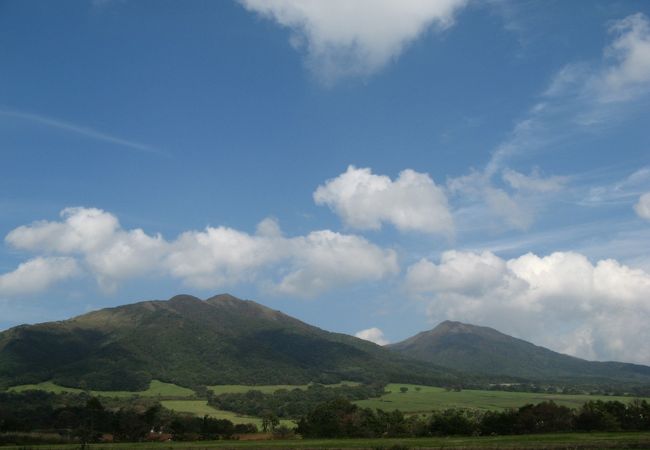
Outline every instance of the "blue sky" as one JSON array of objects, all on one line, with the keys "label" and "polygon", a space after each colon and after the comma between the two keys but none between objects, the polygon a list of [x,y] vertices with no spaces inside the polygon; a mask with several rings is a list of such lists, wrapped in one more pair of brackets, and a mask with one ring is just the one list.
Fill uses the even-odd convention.
[{"label": "blue sky", "polygon": [[0,330],[19,324],[62,319],[98,308],[147,299],[165,299],[184,291],[204,298],[223,291],[255,300],[327,329],[354,334],[379,342],[396,342],[448,318],[491,327],[580,357],[650,363],[650,166],[650,8],[646,1],[539,2],[440,0],[327,2],[290,0],[192,1],[79,0],[66,2],[0,1],[0,235]]}]

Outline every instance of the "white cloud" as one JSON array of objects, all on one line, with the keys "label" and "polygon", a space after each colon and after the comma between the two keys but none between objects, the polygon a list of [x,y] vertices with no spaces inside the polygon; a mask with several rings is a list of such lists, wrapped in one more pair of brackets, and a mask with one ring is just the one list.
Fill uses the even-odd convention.
[{"label": "white cloud", "polygon": [[610,32],[616,35],[615,40],[606,48],[605,56],[614,63],[607,67],[593,80],[594,86],[600,93],[603,100],[610,101],[626,100],[648,90],[650,86],[650,23],[645,15],[641,13],[636,13],[616,22],[610,27]]},{"label": "white cloud", "polygon": [[454,23],[454,14],[466,4],[467,0],[357,0],[353,1],[343,0],[312,1],[292,0],[238,0],[245,8],[266,17],[291,30],[292,34],[291,42],[293,46],[306,52],[308,66],[318,78],[327,83],[349,76],[367,76],[379,70],[392,60],[396,59],[408,44],[416,39],[434,24],[439,29],[446,29]]},{"label": "white cloud", "polygon": [[358,332],[354,335],[358,338],[366,340],[382,346],[386,345],[390,342],[385,338],[383,331],[378,328],[374,327],[373,328],[365,329]]},{"label": "white cloud", "polygon": [[384,250],[358,236],[350,235],[345,235],[326,230],[311,233],[305,237],[292,238],[288,243],[291,249],[292,257],[290,273],[284,276],[276,288],[278,292],[299,296],[315,296],[329,289],[350,284],[361,281],[378,281],[388,276],[399,273],[399,268],[395,252],[391,250]]},{"label": "white cloud", "polygon": [[634,208],[638,216],[646,220],[650,220],[650,192],[644,194],[640,196],[639,201],[635,204]]},{"label": "white cloud", "polygon": [[66,208],[59,214],[64,220],[60,222],[39,221],[26,226],[21,226],[13,230],[6,236],[5,241],[17,249],[65,253],[81,253],[93,251],[109,243],[119,228],[119,223],[116,217],[99,209],[93,208]]},{"label": "white cloud", "polygon": [[157,269],[158,262],[166,250],[167,244],[160,235],[150,236],[140,229],[123,230],[115,216],[99,208],[65,208],[61,213],[62,221],[56,222],[40,221],[14,229],[5,238],[6,243],[18,249],[51,254],[82,256],[87,266],[104,290],[113,291],[121,280],[139,276]]},{"label": "white cloud", "polygon": [[556,192],[562,190],[568,181],[566,177],[557,176],[553,176],[545,178],[541,176],[535,169],[530,175],[525,175],[514,170],[510,169],[504,169],[502,173],[503,178],[513,189],[525,191],[545,193],[548,192]]},{"label": "white cloud", "polygon": [[171,242],[158,235],[149,235],[140,229],[124,230],[114,215],[96,208],[67,208],[61,214],[63,221],[52,222],[42,221],[16,228],[7,235],[6,242],[15,248],[40,253],[79,257],[87,271],[93,275],[104,290],[113,291],[122,281],[149,275],[168,275],[181,280],[189,286],[201,289],[212,289],[244,282],[258,283],[275,292],[301,297],[311,297],[331,289],[360,282],[376,281],[399,272],[395,251],[383,249],[358,236],[341,234],[325,230],[312,232],[305,236],[285,237],[274,219],[266,219],[259,224],[255,235],[227,227],[208,227],[201,231],[186,231]]},{"label": "white cloud", "polygon": [[179,236],[177,240],[171,244],[171,249],[163,263],[169,270],[172,275],[183,280],[188,285],[205,289],[211,289],[226,285],[230,285],[247,281],[252,281],[258,276],[258,272],[272,264],[281,261],[289,256],[287,249],[277,244],[284,239],[253,235],[227,227],[208,227],[202,231],[188,231]]},{"label": "white cloud", "polygon": [[650,338],[650,330],[646,325],[650,317],[650,273],[631,268],[611,259],[591,263],[585,256],[572,252],[557,252],[542,258],[531,253],[506,261],[489,252],[477,253],[452,251],[444,253],[438,264],[425,259],[413,264],[407,271],[405,286],[412,295],[428,302],[428,311],[433,321],[451,319],[492,326],[500,330],[564,352],[587,358],[614,359],[650,364],[650,350],[646,344]]},{"label": "white cloud", "polygon": [[373,174],[369,168],[357,168],[350,165],[346,172],[318,187],[314,194],[316,204],[329,206],[343,221],[348,226],[359,229],[380,229],[383,223],[389,223],[402,231],[415,231],[427,233],[451,234],[453,230],[453,219],[449,210],[446,196],[442,188],[436,185],[429,175],[408,169],[401,172],[394,182],[387,176]]},{"label": "white cloud", "polygon": [[493,218],[498,221],[498,227],[502,229],[504,224],[510,229],[527,230],[533,222],[536,214],[540,207],[541,200],[549,200],[545,197],[540,197],[539,193],[531,191],[508,192],[503,189],[495,187],[491,180],[485,173],[477,172],[471,172],[470,174],[448,180],[448,190],[459,202],[471,206],[465,207],[464,212],[472,211],[470,218],[474,225],[478,224],[484,226],[490,223],[488,219]]},{"label": "white cloud", "polygon": [[[467,175],[449,180],[448,185],[450,193],[462,196],[465,202],[477,202],[482,206],[478,210],[480,215],[488,214],[499,220],[502,229],[504,224],[513,229],[520,230],[528,230],[538,214],[555,195],[565,189],[569,177],[556,176],[542,177],[537,170],[533,170],[529,176],[514,170],[506,168],[501,173],[506,186],[502,188],[496,186],[487,172],[473,172]],[[484,217],[482,222],[487,222]]]},{"label": "white cloud", "polygon": [[645,14],[637,13],[616,21],[610,26],[609,31],[614,37],[610,44],[604,49],[604,59],[597,64],[583,62],[568,64],[555,75],[544,95],[551,100],[568,101],[581,103],[580,108],[585,110],[582,115],[582,125],[589,125],[598,123],[611,115],[607,111],[616,112],[616,109],[607,110],[612,104],[633,101],[650,92],[650,22]]},{"label": "white cloud", "polygon": [[42,291],[48,288],[57,282],[71,278],[78,275],[80,271],[76,262],[73,258],[67,257],[38,257],[20,264],[14,271],[0,275],[0,295],[10,296],[37,293]]}]

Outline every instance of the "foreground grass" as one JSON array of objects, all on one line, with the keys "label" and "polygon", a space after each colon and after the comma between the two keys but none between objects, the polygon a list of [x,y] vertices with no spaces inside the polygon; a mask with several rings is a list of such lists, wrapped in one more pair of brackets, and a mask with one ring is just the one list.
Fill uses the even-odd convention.
[{"label": "foreground grass", "polygon": [[[638,433],[575,433],[511,436],[472,437],[422,438],[390,439],[320,439],[298,440],[246,441],[218,441],[110,444],[93,444],[89,448],[100,450],[110,450],[137,449],[141,450],[233,448],[268,449],[272,448],[287,449],[387,449],[395,445],[401,445],[408,448],[433,449],[451,448],[476,449],[496,448],[511,449],[593,449],[650,448],[650,432],[640,432]],[[78,449],[79,445],[26,446],[1,447],[14,450],[31,448],[41,450],[67,450]]]},{"label": "foreground grass", "polygon": [[[196,415],[200,417],[206,415],[218,419],[225,419],[229,420],[235,424],[244,424],[251,423],[256,425],[260,430],[262,426],[262,419],[258,417],[244,416],[230,411],[220,410],[212,407],[204,400],[163,400],[161,403],[163,407],[181,413],[187,413]],[[291,428],[295,426],[294,422],[290,420],[281,420],[281,424],[287,425]]]},{"label": "foreground grass", "polygon": [[[157,380],[152,380],[148,389],[144,391],[87,391],[92,395],[102,397],[123,398],[127,398],[135,396],[150,397],[192,397],[196,395],[193,390],[169,383],[165,383]],[[40,390],[57,394],[64,393],[74,393],[78,394],[84,392],[84,390],[75,388],[64,387],[51,382],[43,382],[36,384],[30,384],[11,387],[7,391],[14,392],[22,392],[30,390]]]},{"label": "foreground grass", "polygon": [[[479,390],[448,391],[443,388],[405,384],[389,384],[385,389],[390,392],[378,398],[363,400],[355,402],[358,406],[388,410],[398,409],[404,412],[427,412],[452,408],[464,408],[484,410],[503,410],[509,408],[517,408],[529,403],[535,404],[551,400],[558,404],[573,408],[578,408],[588,400],[616,400],[626,403],[633,401],[631,397],[584,395],[552,394]],[[405,387],[409,390],[404,393],[399,392],[401,387]]]}]

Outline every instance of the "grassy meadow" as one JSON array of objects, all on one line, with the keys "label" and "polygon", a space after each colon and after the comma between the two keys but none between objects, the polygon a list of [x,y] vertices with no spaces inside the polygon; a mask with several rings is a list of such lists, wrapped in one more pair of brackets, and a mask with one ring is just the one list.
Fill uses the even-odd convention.
[{"label": "grassy meadow", "polygon": [[[479,390],[448,391],[444,388],[406,384],[390,384],[385,388],[388,393],[378,398],[354,402],[360,406],[379,409],[390,410],[398,409],[404,412],[429,412],[433,410],[442,410],[450,408],[464,408],[484,410],[503,410],[509,408],[516,408],[529,403],[535,404],[545,401],[553,401],[558,404],[573,408],[577,408],[587,401],[592,400],[617,400],[623,402],[632,401],[633,397],[557,394]],[[400,392],[400,387],[407,387],[408,391],[404,393]]]},{"label": "grassy meadow", "polygon": [[[407,413],[427,413],[433,410],[442,410],[450,408],[463,408],[485,410],[500,410],[519,407],[529,403],[535,404],[544,401],[553,401],[558,404],[578,409],[584,402],[591,400],[617,400],[623,402],[632,401],[631,397],[555,394],[477,390],[449,391],[443,388],[408,384],[389,384],[386,388],[387,393],[378,398],[356,401],[357,405],[374,409],[392,410],[397,409]],[[158,397],[165,408],[179,412],[230,420],[234,423],[253,423],[261,427],[261,419],[257,417],[242,416],[229,411],[219,410],[208,405],[206,399],[197,399],[194,391],[174,384],[153,380],[147,390],[138,392],[120,391],[89,391],[92,395],[117,398],[128,398],[133,396]],[[281,389],[307,389],[309,385],[262,385],[258,386],[238,385],[216,385],[207,387],[216,395],[227,393],[244,393],[254,389],[269,394]],[[16,386],[8,390],[18,392],[35,389],[56,393],[81,393],[81,389],[62,387],[49,381],[37,384]],[[333,386],[357,384],[353,382],[343,382]],[[289,426],[293,426],[293,422],[288,420],[282,422]],[[403,393],[399,390],[405,386],[407,391]]]},{"label": "grassy meadow", "polygon": [[[127,398],[134,396],[151,397],[179,397],[186,398],[196,396],[193,390],[169,383],[165,383],[157,380],[152,380],[148,389],[143,391],[96,391],[92,390],[88,392],[92,395],[100,397]],[[64,387],[48,381],[36,384],[29,384],[10,387],[7,391],[14,392],[23,392],[29,390],[40,390],[57,394],[62,393],[81,393],[85,391],[83,389]]]},{"label": "grassy meadow", "polygon": [[[262,419],[258,417],[247,416],[243,416],[230,411],[220,410],[212,407],[204,400],[163,400],[161,403],[163,407],[181,413],[188,413],[200,416],[208,416],[219,419],[225,419],[229,420],[235,424],[243,424],[250,423],[255,424],[260,430],[262,426]],[[296,425],[292,420],[281,420],[280,423],[292,427]]]},{"label": "grassy meadow", "polygon": [[[308,388],[310,384],[305,384],[301,385],[253,385],[255,386],[247,385],[218,385],[208,386],[208,389],[212,391],[216,395],[228,393],[244,393],[255,390],[265,393],[273,393],[282,389],[288,390],[299,389],[304,390]],[[360,383],[349,381],[344,381],[336,384],[326,385],[329,387],[338,387],[346,385],[351,386],[358,386]]]}]

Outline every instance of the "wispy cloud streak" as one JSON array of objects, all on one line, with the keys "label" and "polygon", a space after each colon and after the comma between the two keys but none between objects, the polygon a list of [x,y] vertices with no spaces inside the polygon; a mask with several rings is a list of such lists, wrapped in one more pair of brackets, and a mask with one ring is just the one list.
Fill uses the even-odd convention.
[{"label": "wispy cloud streak", "polygon": [[32,122],[37,124],[70,132],[93,139],[111,143],[143,152],[167,156],[166,152],[146,144],[128,140],[87,127],[49,117],[36,114],[19,111],[4,109],[0,109],[0,115],[3,116]]}]

